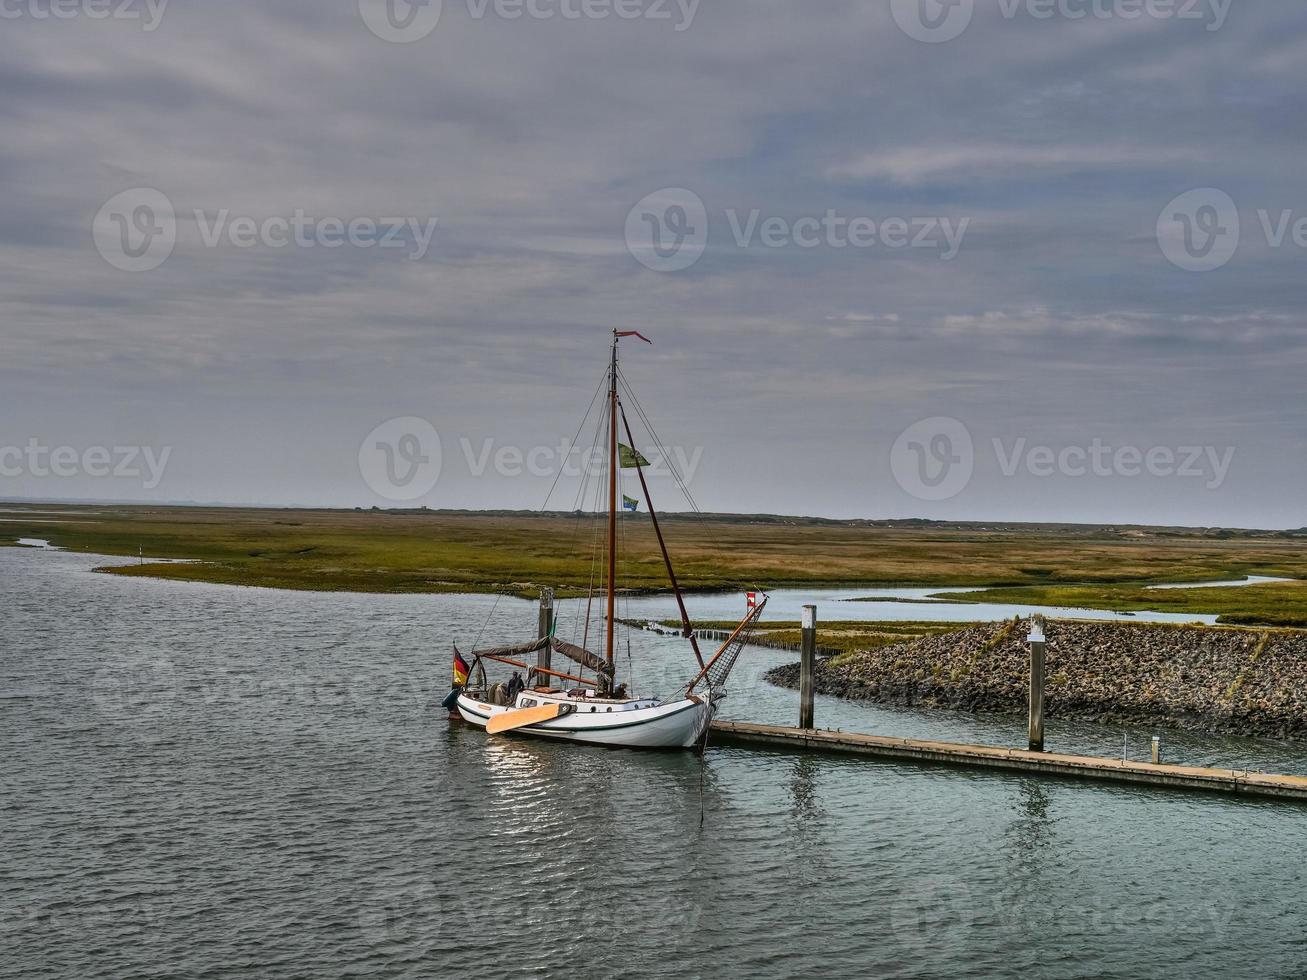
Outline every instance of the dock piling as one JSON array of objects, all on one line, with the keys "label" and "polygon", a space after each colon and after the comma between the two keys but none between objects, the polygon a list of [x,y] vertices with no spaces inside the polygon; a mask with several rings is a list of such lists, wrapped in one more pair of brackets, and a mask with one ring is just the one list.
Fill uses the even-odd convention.
[{"label": "dock piling", "polygon": [[801,626],[800,713],[799,728],[810,730],[814,728],[816,649],[816,605],[804,605]]},{"label": "dock piling", "polygon": [[1160,736],[1153,736],[1151,742],[1152,742],[1151,751],[1151,762],[1155,765],[1161,765]]},{"label": "dock piling", "polygon": [[[542,588],[540,594],[539,616],[538,623],[538,636],[542,638],[550,636],[553,626],[554,591],[550,588]],[[537,666],[546,670],[551,669],[551,645],[547,645],[537,653]],[[548,674],[539,676],[548,678]]]},{"label": "dock piling", "polygon": [[1045,752],[1044,717],[1045,667],[1046,661],[1044,623],[1042,617],[1037,616],[1032,619],[1030,633],[1028,638],[1030,653],[1029,692],[1029,723],[1028,740],[1029,750],[1033,752]]}]

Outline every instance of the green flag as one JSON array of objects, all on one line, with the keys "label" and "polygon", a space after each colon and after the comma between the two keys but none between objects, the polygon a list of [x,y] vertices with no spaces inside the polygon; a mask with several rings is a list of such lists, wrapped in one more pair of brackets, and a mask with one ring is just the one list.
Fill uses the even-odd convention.
[{"label": "green flag", "polygon": [[639,503],[637,499],[624,495],[623,496],[623,508],[627,511],[634,512],[638,511]]},{"label": "green flag", "polygon": [[619,443],[619,448],[620,468],[625,469],[640,467],[648,467],[651,465],[647,459],[637,451],[626,445]]}]

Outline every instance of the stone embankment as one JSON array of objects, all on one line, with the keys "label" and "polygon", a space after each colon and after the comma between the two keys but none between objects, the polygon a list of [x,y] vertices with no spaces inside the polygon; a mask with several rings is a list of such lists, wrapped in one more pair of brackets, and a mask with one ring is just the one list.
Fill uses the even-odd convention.
[{"label": "stone embankment", "polygon": [[[1234,629],[1125,624],[1049,622],[1048,626],[1046,715],[1050,718],[1073,718],[1109,722],[1126,720],[1176,726],[1202,731],[1300,739],[1307,738],[1307,631]],[[847,654],[818,661],[817,691],[826,695],[886,704],[992,713],[1024,713],[1027,703],[1028,665],[1028,622],[1010,622],[978,626],[863,653]],[[767,678],[780,686],[798,687],[798,664],[775,668]]]}]

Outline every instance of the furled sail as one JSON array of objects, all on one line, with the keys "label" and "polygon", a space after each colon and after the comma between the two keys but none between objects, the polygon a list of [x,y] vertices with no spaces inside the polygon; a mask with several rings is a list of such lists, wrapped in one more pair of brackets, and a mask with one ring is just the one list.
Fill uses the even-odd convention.
[{"label": "furled sail", "polygon": [[473,651],[471,655],[478,658],[483,657],[492,659],[507,657],[523,656],[543,650],[551,641],[546,637],[520,645]]},{"label": "furled sail", "polygon": [[552,649],[562,655],[584,667],[588,668],[609,679],[614,677],[614,668],[604,658],[581,647],[555,638],[552,642]]}]

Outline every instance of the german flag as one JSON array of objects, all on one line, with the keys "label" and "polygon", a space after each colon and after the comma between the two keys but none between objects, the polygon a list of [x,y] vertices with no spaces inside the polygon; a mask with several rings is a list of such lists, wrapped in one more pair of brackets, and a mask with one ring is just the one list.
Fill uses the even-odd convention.
[{"label": "german flag", "polygon": [[453,681],[454,685],[461,687],[466,685],[470,672],[470,668],[468,664],[456,648],[454,652],[453,669]]}]

